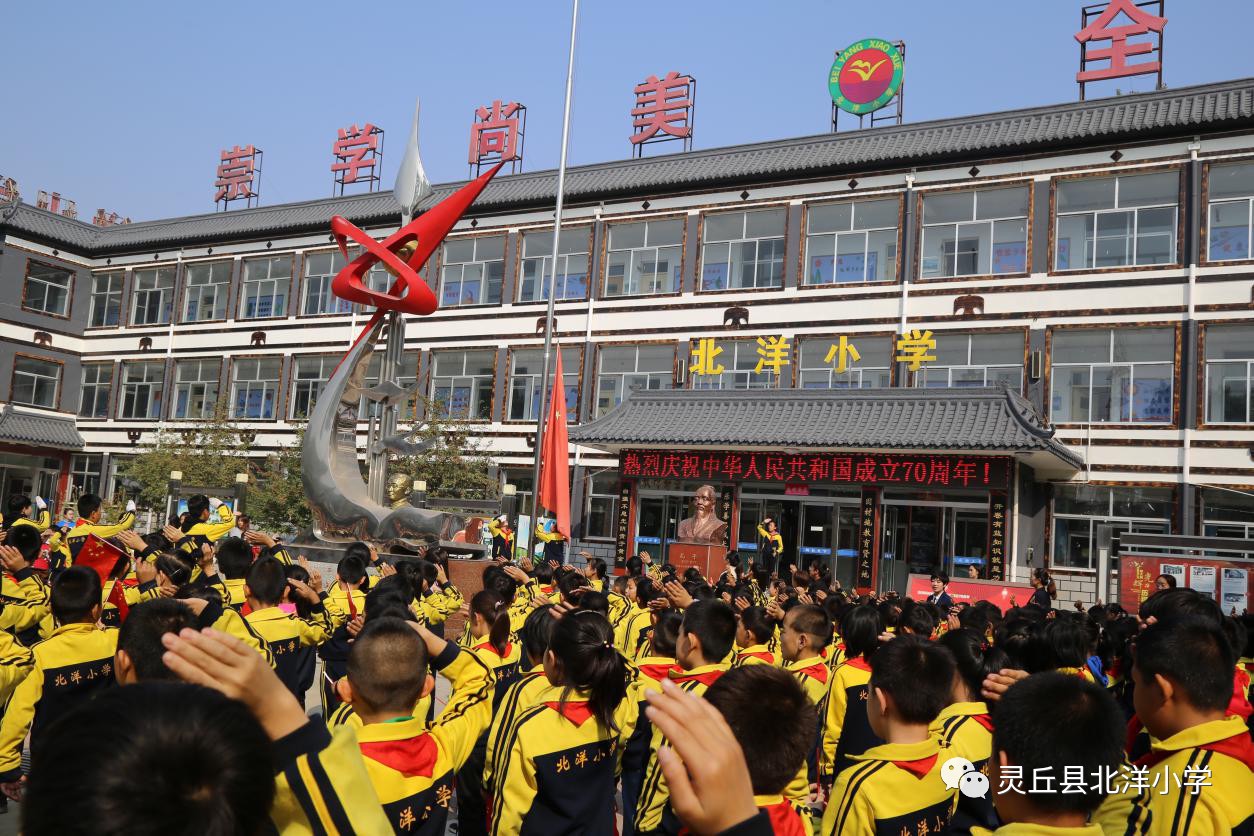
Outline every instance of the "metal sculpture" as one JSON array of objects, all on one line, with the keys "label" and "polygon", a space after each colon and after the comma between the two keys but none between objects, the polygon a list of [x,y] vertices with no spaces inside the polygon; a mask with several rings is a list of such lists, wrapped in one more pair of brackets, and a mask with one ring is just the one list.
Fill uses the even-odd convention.
[{"label": "metal sculpture", "polygon": [[[332,283],[333,292],[342,299],[377,308],[330,378],[310,416],[302,453],[302,476],[306,495],[315,519],[314,535],[324,540],[366,539],[383,542],[447,540],[465,525],[461,517],[402,504],[396,507],[385,506],[387,450],[414,452],[422,448],[395,434],[398,409],[412,394],[396,383],[403,348],[404,314],[430,315],[438,306],[434,293],[418,273],[500,168],[499,164],[415,218],[418,205],[431,191],[417,152],[418,112],[416,108],[408,149],[397,176],[395,195],[402,213],[401,229],[379,242],[340,215],[331,219],[331,231],[346,259],[348,239],[362,247],[362,252],[341,270]],[[362,399],[379,404],[382,414],[372,421],[368,440],[369,482],[361,477],[356,439]],[[386,323],[387,342],[377,386],[366,387],[367,366]],[[378,262],[397,279],[388,292],[374,291],[362,281],[368,271]]]}]

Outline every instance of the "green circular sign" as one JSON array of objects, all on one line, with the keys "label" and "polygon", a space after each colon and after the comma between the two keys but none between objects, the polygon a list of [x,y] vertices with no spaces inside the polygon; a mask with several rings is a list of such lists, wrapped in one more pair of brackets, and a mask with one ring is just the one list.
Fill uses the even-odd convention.
[{"label": "green circular sign", "polygon": [[841,109],[855,115],[863,115],[879,109],[892,100],[901,87],[904,71],[904,60],[898,50],[891,42],[871,37],[852,44],[838,54],[831,68],[829,79],[829,90],[834,104]]}]

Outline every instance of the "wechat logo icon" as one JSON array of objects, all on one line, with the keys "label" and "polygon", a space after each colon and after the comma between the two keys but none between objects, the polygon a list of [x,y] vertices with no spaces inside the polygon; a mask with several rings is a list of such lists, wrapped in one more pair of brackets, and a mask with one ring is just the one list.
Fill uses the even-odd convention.
[{"label": "wechat logo icon", "polygon": [[962,757],[954,757],[947,760],[941,767],[941,777],[946,788],[952,790],[956,789],[963,795],[969,798],[986,798],[989,790],[988,778],[974,768],[974,763]]}]

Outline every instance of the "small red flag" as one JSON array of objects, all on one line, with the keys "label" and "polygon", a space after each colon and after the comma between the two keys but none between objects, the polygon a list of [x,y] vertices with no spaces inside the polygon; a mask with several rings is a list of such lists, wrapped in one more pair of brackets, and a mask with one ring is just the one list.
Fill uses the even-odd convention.
[{"label": "small red flag", "polygon": [[[118,575],[130,559],[125,551],[93,534],[90,534],[74,559],[75,565],[83,565],[93,569],[100,577],[102,586],[107,585],[110,579]],[[114,582],[107,599],[108,603],[112,603],[117,608],[120,620],[124,621],[128,614],[129,608],[126,602],[123,584],[119,578]]]},{"label": "small red flag", "polygon": [[539,494],[540,504],[555,516],[557,530],[570,539],[570,483],[569,479],[567,410],[560,348],[557,353],[553,386],[542,444]]}]

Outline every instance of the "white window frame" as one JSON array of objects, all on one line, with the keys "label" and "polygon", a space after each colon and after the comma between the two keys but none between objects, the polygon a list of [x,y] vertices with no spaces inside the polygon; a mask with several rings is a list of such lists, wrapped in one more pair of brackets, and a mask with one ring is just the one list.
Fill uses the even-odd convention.
[{"label": "white window frame", "polygon": [[[557,301],[581,301],[587,299],[591,280],[591,227],[573,227],[563,230],[559,240],[558,271],[554,279],[555,297]],[[527,230],[522,236],[522,260],[518,286],[518,303],[535,303],[547,301],[548,282],[553,263],[553,254],[527,255],[528,241],[545,248],[551,247],[553,230]],[[572,270],[572,260],[583,259],[582,277],[584,285],[582,293],[572,295],[571,280],[579,275],[579,270]],[[575,239],[581,249],[564,250],[560,238]],[[524,288],[529,281],[535,290],[530,296],[525,295]]]},{"label": "white window frame", "polygon": [[[184,296],[181,315],[183,322],[199,322],[220,321],[226,319],[233,262],[228,260],[189,263],[185,265]],[[209,316],[203,316],[207,298],[209,302]],[[196,309],[196,317],[190,316],[194,301]],[[224,281],[218,271],[225,269]]]},{"label": "white window frame", "polygon": [[[540,385],[552,387],[552,375],[556,365],[556,353],[551,355],[550,380],[542,381],[543,348],[524,348],[511,351],[509,359],[509,381],[506,420],[514,422],[536,422],[538,416],[531,414],[539,410]],[[554,351],[565,350],[573,355],[573,362],[567,363],[563,356],[563,387],[567,394],[567,424],[576,423],[579,401],[579,380],[582,355],[581,346],[554,346]],[[519,356],[537,355],[536,372],[517,373]],[[523,401],[523,415],[518,417],[514,408],[515,392],[521,394]],[[570,401],[570,390],[574,388],[574,405]]]},{"label": "white window frame", "polygon": [[[30,356],[18,355],[14,359],[11,391],[10,396],[12,402],[46,409],[56,409],[59,400],[62,366],[58,363]],[[19,378],[28,379],[31,393],[31,400],[18,400]],[[35,398],[41,390],[45,391],[49,381],[51,381],[51,398],[49,403],[38,402]],[[24,363],[27,368],[20,368]],[[53,373],[49,374],[50,369]]]},{"label": "white window frame", "polygon": [[[259,358],[237,358],[232,362],[230,415],[233,419],[256,421],[275,419],[279,407],[280,387],[282,372],[282,359],[278,357],[261,357]],[[260,415],[248,415],[246,409],[242,411],[238,408],[242,392],[246,405],[255,390],[260,394]],[[274,378],[260,377],[265,364],[278,364]],[[266,409],[267,397],[269,398],[269,406],[268,415]],[[249,376],[243,376],[246,371]]]},{"label": "white window frame", "polygon": [[[966,338],[966,362],[958,365],[947,365],[939,363],[929,363],[922,366],[918,371],[910,373],[912,378],[912,385],[919,388],[960,387],[978,387],[994,385],[989,382],[991,370],[1015,370],[1019,372],[1018,384],[1013,389],[1022,393],[1024,378],[1024,363],[975,363],[972,357],[974,350],[974,342],[977,338],[991,336],[1003,336],[1008,333],[1018,337],[1021,352],[1025,336],[1020,332],[995,332],[984,334],[977,332],[967,332],[949,333],[941,331],[934,335],[938,343],[959,338]],[[979,382],[966,381],[954,382],[955,373],[970,372],[981,372]],[[938,373],[945,370],[946,374],[945,382],[932,382],[930,373]]]},{"label": "white window frame", "polygon": [[[1050,387],[1050,418],[1056,423],[1085,425],[1094,424],[1130,424],[1138,426],[1170,426],[1174,424],[1174,404],[1176,376],[1174,361],[1155,360],[1149,361],[1113,361],[1115,333],[1124,329],[1104,329],[1108,335],[1108,361],[1084,363],[1064,362],[1051,362]],[[1170,396],[1173,405],[1172,416],[1165,421],[1137,421],[1132,414],[1133,399],[1129,399],[1128,417],[1117,420],[1101,421],[1092,420],[1094,399],[1093,392],[1094,371],[1100,369],[1127,369],[1129,386],[1135,386],[1137,367],[1166,366],[1169,370],[1168,381],[1171,387]],[[1059,420],[1054,414],[1054,395],[1060,378],[1065,371],[1087,369],[1088,374],[1087,398],[1089,419],[1081,421],[1070,415],[1066,420]],[[1156,328],[1152,330],[1166,330],[1172,334],[1174,355],[1174,333],[1169,329]],[[1073,329],[1061,329],[1053,334],[1055,339],[1059,333]],[[1113,402],[1115,395],[1112,391],[1111,396]],[[1051,343],[1051,355],[1054,348]]]},{"label": "white window frame", "polygon": [[[451,308],[493,306],[501,304],[505,280],[504,264],[508,237],[503,235],[497,235],[466,237],[445,242],[442,248],[438,298],[441,308]],[[467,261],[450,261],[448,254],[449,245],[454,244],[471,244],[473,249],[472,258]],[[494,289],[489,279],[490,266],[494,264],[500,264],[501,281]],[[477,302],[463,302],[462,292],[467,285],[478,288]],[[459,293],[456,301],[450,302],[445,300],[446,289],[455,280]],[[472,277],[468,279],[466,273],[468,267],[475,267],[480,272],[477,281]],[[489,298],[489,293],[495,289],[495,299]]]},{"label": "white window frame", "polygon": [[[792,368],[788,365],[781,368],[781,374],[776,374],[773,369],[766,368],[759,374],[753,371],[759,358],[757,339],[739,340],[717,339],[716,346],[724,350],[714,361],[715,365],[722,365],[725,371],[719,375],[698,375],[689,371],[687,375],[689,389],[759,390],[780,388],[780,378],[787,374],[783,369]],[[742,361],[749,363],[747,368],[738,368]],[[698,344],[694,339],[690,348],[695,349]],[[759,376],[766,380],[756,380]],[[793,360],[789,354],[789,363]]]},{"label": "white window frame", "polygon": [[[292,373],[291,394],[289,399],[288,416],[290,420],[307,420],[335,368],[339,358],[333,355],[295,356]],[[311,371],[317,372],[315,377],[308,376]]]},{"label": "white window frame", "polygon": [[[272,319],[286,318],[289,305],[292,277],[292,257],[288,255],[245,259],[242,268],[241,287],[237,318],[241,320]],[[250,299],[254,301],[254,311],[260,308],[259,301],[266,298],[270,299],[270,312],[264,315],[255,313],[250,316],[247,312]],[[284,262],[287,264],[285,276],[273,276],[274,264]],[[267,266],[265,277],[253,277],[253,269],[263,263]],[[281,288],[283,301],[282,310],[276,313],[275,299],[280,295]],[[255,288],[257,292],[253,293],[249,288]]]},{"label": "white window frame", "polygon": [[[31,259],[27,263],[23,289],[22,305],[24,309],[52,316],[69,318],[74,277],[73,271],[58,267]],[[34,275],[31,270],[49,271],[64,275],[64,285],[49,275]],[[49,306],[50,294],[54,295],[60,294],[61,304],[58,308],[54,309]],[[36,297],[32,294],[32,290],[38,290],[38,304],[35,304]]]},{"label": "white window frame", "polygon": [[[137,269],[132,272],[131,313],[130,325],[137,326],[168,325],[171,320],[177,274],[177,268],[173,266]],[[156,298],[156,319],[147,319],[148,315],[153,309],[152,296]],[[140,310],[144,311],[144,318],[141,322]]]},{"label": "white window frame", "polygon": [[[900,235],[900,225],[857,227],[857,205],[881,201],[890,201],[898,205],[898,214],[900,218],[900,198],[894,197],[813,203],[806,206],[805,265],[811,265],[811,249],[817,239],[831,239],[833,250],[833,276],[830,282],[811,282],[808,270],[803,272],[802,283],[807,286],[821,286],[886,281],[894,281],[897,277],[897,245]],[[837,266],[840,256],[853,253],[840,253],[840,240],[845,237],[862,236],[861,254],[863,259],[862,278],[858,280],[842,281],[837,279]],[[836,205],[847,205],[851,207],[849,229],[827,232],[810,232],[814,210]],[[869,275],[870,254],[874,252],[878,256],[879,250],[871,250],[869,242],[871,233],[891,232],[893,236],[891,269],[885,267],[887,278],[879,279]]]},{"label": "white window frame", "polygon": [[[483,421],[491,419],[491,405],[493,401],[495,372],[490,375],[471,374],[467,372],[468,365],[467,358],[468,353],[487,353],[492,359],[492,368],[496,368],[495,349],[468,349],[442,350],[433,352],[430,391],[430,397],[434,407],[446,419]],[[468,389],[467,410],[465,414],[454,414],[451,408],[452,404],[451,394],[460,388]],[[441,360],[460,355],[461,372],[454,375],[438,374]],[[474,414],[486,387],[488,395],[488,415]],[[450,394],[441,399],[439,390],[445,390]]]},{"label": "white window frame", "polygon": [[[838,344],[839,336],[828,338],[803,338],[797,352],[798,364],[798,387],[812,389],[850,389],[884,387],[891,386],[893,346],[891,337],[866,335],[862,337],[855,334],[847,335],[849,343],[857,348],[862,359],[853,363],[848,363],[844,373],[835,372],[835,362],[812,366],[807,366],[806,347],[811,344],[824,346],[822,353],[824,357],[830,345]],[[863,338],[868,343],[872,341],[883,341],[889,351],[881,356],[881,361],[889,361],[886,365],[873,365],[867,361],[871,351],[857,345]],[[827,386],[806,385],[806,376],[827,374]],[[873,379],[880,376],[882,381]]]},{"label": "white window frame", "polygon": [[[122,301],[125,277],[123,272],[92,274],[92,290],[90,296],[88,327],[93,328],[118,327],[122,324]],[[96,323],[96,316],[98,309],[103,306],[102,322]],[[100,290],[99,284],[102,279],[108,281],[108,288]],[[110,305],[114,312],[114,318],[112,322],[108,322]],[[116,279],[116,289],[113,287]]]},{"label": "white window frame", "polygon": [[[1127,267],[1142,267],[1171,266],[1179,263],[1178,239],[1179,235],[1179,198],[1173,202],[1121,208],[1119,194],[1121,181],[1129,177],[1144,174],[1167,172],[1130,172],[1126,174],[1094,179],[1114,179],[1114,206],[1109,208],[1066,212],[1057,211],[1055,221],[1054,266],[1055,272],[1078,272]],[[1173,208],[1170,238],[1170,258],[1165,262],[1139,262],[1140,229],[1140,212]],[[1074,267],[1077,255],[1073,245],[1068,253],[1068,268],[1058,268],[1058,250],[1061,245],[1062,225],[1065,218],[1092,217],[1092,244],[1087,239],[1083,241],[1084,249],[1081,254],[1085,263]],[[1107,264],[1096,266],[1098,241],[1116,239],[1124,237],[1125,260],[1119,264]],[[1128,236],[1103,236],[1098,234],[1098,223],[1101,216],[1128,215],[1132,216]],[[1069,182],[1080,182],[1077,178],[1059,180],[1058,188]]]},{"label": "white window frame", "polygon": [[[122,364],[121,383],[121,392],[117,405],[118,418],[124,420],[156,420],[160,418],[163,406],[164,370],[164,361],[127,361]],[[134,412],[133,407],[139,402],[142,392],[146,406],[144,414],[129,414]],[[132,379],[132,373],[143,373],[139,379]],[[128,411],[128,404],[132,409]]]},{"label": "white window frame", "polygon": [[[1219,425],[1241,425],[1254,423],[1254,342],[1252,342],[1247,357],[1218,358],[1212,359],[1204,357],[1205,371],[1204,375],[1205,423]],[[1246,407],[1246,414],[1244,420],[1231,421],[1225,420],[1218,420],[1212,414],[1211,406],[1212,396],[1212,377],[1218,367],[1235,365],[1245,363],[1245,374],[1243,378],[1223,378],[1224,384],[1229,381],[1244,380]],[[1220,329],[1231,327],[1243,327],[1249,330],[1254,339],[1254,321],[1243,325],[1238,323],[1209,326],[1207,332],[1211,328]]]},{"label": "white window frame", "polygon": [[[1114,513],[1116,490],[1106,489],[1107,505],[1108,514],[1096,516],[1081,514],[1053,512],[1052,517],[1052,530],[1051,566],[1062,569],[1091,573],[1097,572],[1095,543],[1098,525],[1127,526],[1126,533],[1151,534],[1170,534],[1172,519],[1127,516]],[[1066,546],[1058,535],[1057,520],[1079,520],[1088,522],[1089,560],[1087,566],[1074,565],[1060,560],[1058,555],[1067,555]],[[1056,505],[1056,497],[1050,504]]]},{"label": "white window frame", "polygon": [[[630,391],[658,391],[671,389],[674,385],[674,364],[676,348],[673,344],[652,344],[644,345],[611,344],[600,346],[597,355],[596,403],[594,405],[594,418],[605,414],[618,406]],[[669,367],[663,370],[640,371],[640,357],[642,349],[664,349],[670,351]],[[607,353],[622,352],[633,351],[633,370],[628,372],[604,372],[604,365]],[[613,404],[604,409],[601,404],[603,388],[602,383],[611,379],[614,384]]]},{"label": "white window frame", "polygon": [[99,454],[76,453],[71,458],[69,476],[71,495],[67,497],[67,501],[76,499],[84,494],[89,493],[99,495],[101,486],[103,482],[103,455]]},{"label": "white window frame", "polygon": [[[611,493],[596,493],[596,482],[598,477],[605,479],[615,476],[615,472],[589,472],[586,482],[585,518],[586,522],[584,536],[588,540],[610,541],[614,539],[615,531],[618,515],[618,504],[621,498],[619,491],[615,490]],[[608,531],[603,533],[590,531],[590,524],[593,517],[592,510],[594,502],[608,503],[608,509],[605,515],[608,526]]]},{"label": "white window frame", "polygon": [[[747,233],[749,215],[758,212],[780,211],[783,207],[772,207],[756,210],[745,210],[734,212],[711,213],[703,226],[701,256],[701,267],[699,278],[701,292],[716,292],[763,288],[782,288],[786,277],[785,255],[787,235],[787,213],[783,210],[784,228],[779,235],[758,236],[750,237]],[[754,265],[754,277],[752,285],[732,283],[732,247],[750,243],[754,244],[754,258],[741,263]],[[741,238],[707,242],[708,219],[716,217],[728,217],[733,215],[741,215]],[[721,263],[707,255],[711,249],[726,247],[726,257],[723,262],[727,265],[726,287],[706,288],[704,275],[706,266],[711,263]],[[762,264],[774,265],[778,262],[773,258],[764,260],[761,255],[764,242],[779,243],[779,281],[775,283],[763,283],[758,280]]]},{"label": "white window frame", "polygon": [[[306,252],[304,259],[304,271],[299,316],[315,316],[331,314],[346,314],[352,311],[352,303],[334,296],[331,287],[334,278],[347,263],[343,255],[337,250],[326,251]],[[313,263],[329,258],[329,272],[313,272]],[[311,310],[311,302],[316,303]]]},{"label": "white window frame", "polygon": [[[115,373],[115,368],[113,362],[99,362],[95,363],[82,363],[81,370],[80,401],[78,412],[78,417],[90,420],[105,420],[109,417]],[[104,404],[101,414],[88,414],[84,413],[84,407],[88,402],[90,392],[90,400],[93,406],[97,403],[100,388],[104,390]],[[107,380],[101,381],[101,370],[107,370]],[[94,380],[88,380],[88,372],[94,372]]]},{"label": "white window frame", "polygon": [[[606,229],[607,243],[603,285],[605,298],[625,298],[679,293],[682,285],[684,218],[661,218],[647,221],[632,221],[608,225]],[[615,229],[637,223],[644,224],[644,247],[613,247]],[[674,244],[650,244],[650,225],[656,227],[663,224],[677,224],[679,231],[679,242]],[[610,280],[610,271],[616,256],[625,258],[621,288],[620,292],[612,292]],[[668,277],[657,270],[664,251],[669,255],[673,252],[673,262],[669,257],[666,262]],[[651,273],[645,273],[645,267],[650,264],[654,267]]]},{"label": "white window frame", "polygon": [[[215,414],[220,393],[221,360],[217,358],[190,358],[176,361],[174,365],[174,390],[171,402],[171,420],[200,420],[211,419]],[[184,380],[182,376],[184,370],[189,368],[195,363],[195,377]],[[179,414],[179,406],[184,392],[186,394],[184,414]],[[199,412],[192,409],[192,404],[198,401],[201,405]]]},{"label": "white window frame", "polygon": [[[1013,275],[1030,271],[1031,266],[1028,261],[1031,232],[1029,221],[1032,193],[1030,185],[1023,183],[1001,183],[982,188],[957,191],[929,191],[923,193],[919,224],[920,244],[919,279],[948,279],[978,276]],[[993,262],[993,251],[998,245],[996,234],[998,224],[1022,221],[1024,230],[1024,266],[1022,270],[996,272]],[[979,201],[982,194],[1018,188],[1026,192],[1028,214],[979,218]],[[971,194],[973,197],[970,220],[925,223],[927,201],[929,197],[953,196],[958,194]],[[961,240],[960,229],[987,225],[989,250],[986,255],[977,251],[978,262],[974,272],[958,272],[959,256],[963,254],[956,245]],[[955,243],[949,272],[943,269],[937,273],[930,273],[925,270],[926,261],[933,256],[927,255],[928,230],[944,231],[949,230]],[[987,257],[987,271],[982,268]]]}]

